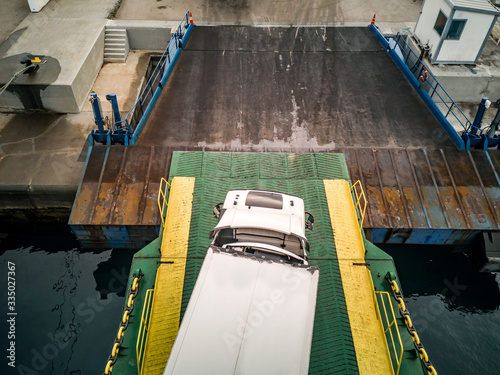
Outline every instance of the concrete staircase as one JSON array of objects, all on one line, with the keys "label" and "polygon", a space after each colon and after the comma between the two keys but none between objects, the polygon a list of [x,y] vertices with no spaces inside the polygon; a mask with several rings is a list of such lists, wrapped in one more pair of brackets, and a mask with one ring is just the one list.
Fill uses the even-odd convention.
[{"label": "concrete staircase", "polygon": [[129,52],[129,42],[126,29],[118,28],[112,28],[106,27],[105,31],[104,54],[104,63],[123,63],[125,62]]}]

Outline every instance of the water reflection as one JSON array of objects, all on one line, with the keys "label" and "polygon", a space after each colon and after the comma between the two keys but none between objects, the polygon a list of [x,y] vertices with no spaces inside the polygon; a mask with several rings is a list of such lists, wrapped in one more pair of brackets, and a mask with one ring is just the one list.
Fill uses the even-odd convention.
[{"label": "water reflection", "polygon": [[[8,367],[4,361],[0,366],[2,374],[92,374],[102,373],[117,330],[126,291],[126,280],[122,277],[124,268],[127,272],[134,252],[115,250],[93,251],[81,251],[66,227],[40,228],[25,232],[12,227],[0,244],[0,280],[6,280],[7,262],[13,262],[16,266],[16,350],[16,368]],[[7,304],[6,287],[0,289],[0,307],[5,311]],[[7,350],[6,340],[0,340],[2,350]],[[4,324],[0,337],[6,337],[6,328]]]},{"label": "water reflection", "polygon": [[455,252],[453,247],[432,246],[386,245],[381,247],[391,255],[395,260],[406,303],[418,333],[429,355],[439,374],[498,374],[498,353],[500,349],[500,299],[499,276],[494,273],[481,273],[476,270],[465,254]]}]

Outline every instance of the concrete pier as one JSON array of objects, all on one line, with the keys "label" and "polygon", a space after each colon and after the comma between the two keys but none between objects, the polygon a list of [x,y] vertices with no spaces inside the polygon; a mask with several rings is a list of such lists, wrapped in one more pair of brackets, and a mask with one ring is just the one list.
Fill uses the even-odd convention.
[{"label": "concrete pier", "polygon": [[[90,104],[87,100],[79,114],[56,114],[44,113],[22,114],[0,114],[0,219],[9,221],[24,220],[49,219],[67,221],[82,174],[87,155],[88,143],[88,136],[95,125]],[[116,93],[121,107],[126,110],[133,105],[138,95],[149,61],[151,51],[132,51],[129,55],[127,64],[107,64],[101,70],[98,78],[92,87],[95,91],[104,95],[110,92]],[[111,106],[105,99],[102,104],[105,115],[111,117]]]}]

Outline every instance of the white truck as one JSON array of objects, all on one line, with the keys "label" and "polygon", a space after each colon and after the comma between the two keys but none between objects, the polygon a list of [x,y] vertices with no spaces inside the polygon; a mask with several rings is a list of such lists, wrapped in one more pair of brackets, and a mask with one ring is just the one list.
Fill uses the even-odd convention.
[{"label": "white truck", "polygon": [[313,218],[309,213],[306,221],[303,199],[282,193],[252,190],[235,190],[228,192],[224,203],[216,206],[214,212],[220,221],[210,234],[213,239],[202,266],[168,361],[164,374],[308,374],[319,274],[319,268],[308,266],[307,255],[309,245],[305,235],[305,227],[312,229]]}]

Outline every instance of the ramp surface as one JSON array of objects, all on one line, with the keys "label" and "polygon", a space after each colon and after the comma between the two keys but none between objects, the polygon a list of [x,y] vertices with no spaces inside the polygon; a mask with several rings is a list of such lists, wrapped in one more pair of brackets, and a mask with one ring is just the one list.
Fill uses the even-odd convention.
[{"label": "ramp surface", "polygon": [[[363,260],[364,254],[359,245],[350,247],[355,253],[346,253],[342,241],[339,254],[338,244],[342,237],[335,238],[327,197],[338,192],[326,192],[324,180],[339,179],[348,179],[347,167],[343,155],[330,153],[326,154],[227,153],[177,152],[173,155],[169,178],[187,176],[195,178],[185,273],[182,295],[181,320],[185,311],[210,241],[208,234],[216,223],[212,213],[213,206],[223,200],[229,189],[261,189],[278,191],[303,197],[305,208],[315,216],[315,231],[306,233],[311,245],[310,264],[320,268],[320,275],[309,374],[379,374],[387,374],[387,362],[377,365],[368,365],[369,356],[383,362],[385,346],[381,344],[374,328],[379,323],[369,322],[377,317],[373,307],[373,289],[366,279],[358,280],[350,289],[349,297],[345,294],[354,272],[358,276],[369,275],[365,266],[358,266],[352,271],[352,259]],[[362,299],[372,293],[371,301],[358,306],[363,308],[362,318],[367,327],[360,328],[352,320],[360,318],[359,310],[352,307],[352,299],[361,296],[352,291],[358,288],[365,288]],[[366,332],[373,341],[360,344],[359,339]],[[344,225],[341,230],[348,236],[352,228]],[[344,198],[348,198],[347,206],[352,201],[348,192]]]},{"label": "ramp surface", "polygon": [[[413,92],[412,88],[367,27],[255,27],[220,26],[216,27],[196,27],[139,140],[140,145],[199,147],[217,150],[223,147],[231,151],[263,151],[316,152],[351,146],[382,147],[415,147],[433,145],[442,140],[444,131],[424,105]],[[450,140],[444,144],[455,147]]]}]

